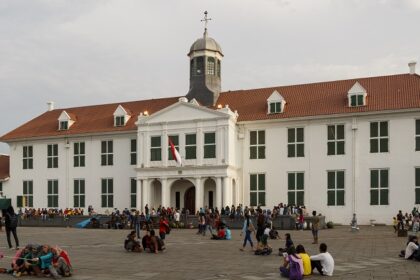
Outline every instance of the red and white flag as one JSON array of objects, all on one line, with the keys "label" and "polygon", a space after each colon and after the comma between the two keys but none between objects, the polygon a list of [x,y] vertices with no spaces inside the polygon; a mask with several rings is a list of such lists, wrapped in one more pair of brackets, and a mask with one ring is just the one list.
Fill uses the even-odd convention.
[{"label": "red and white flag", "polygon": [[182,165],[181,157],[179,153],[175,147],[173,143],[170,138],[171,137],[168,137],[170,148],[173,158],[179,165]]}]

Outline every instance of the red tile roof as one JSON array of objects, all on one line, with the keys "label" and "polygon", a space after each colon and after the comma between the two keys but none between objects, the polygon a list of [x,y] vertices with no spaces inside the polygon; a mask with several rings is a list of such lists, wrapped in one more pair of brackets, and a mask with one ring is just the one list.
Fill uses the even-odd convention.
[{"label": "red tile roof", "polygon": [[[248,121],[272,119],[281,119],[298,117],[341,114],[349,114],[390,110],[411,109],[420,108],[420,76],[416,74],[401,74],[398,75],[364,78],[307,84],[225,92],[221,93],[217,103],[223,105],[228,104],[232,110],[237,110],[239,114],[239,121]],[[47,112],[30,121],[1,137],[0,141],[6,141],[25,138],[40,137],[121,131],[132,131],[136,130],[135,122],[140,112],[147,111],[152,114],[176,102],[179,97],[166,98],[72,108],[60,109]],[[357,81],[367,90],[367,106],[348,108],[347,92]],[[267,99],[275,89],[287,100],[283,114],[267,114]],[[113,113],[120,103],[128,111],[132,113],[131,118],[124,127],[114,127]],[[59,131],[57,119],[64,109],[78,120],[66,131]]]},{"label": "red tile roof", "polygon": [[10,165],[9,163],[10,157],[5,155],[0,155],[0,180],[5,180],[3,179],[9,178],[10,174],[9,171]]}]

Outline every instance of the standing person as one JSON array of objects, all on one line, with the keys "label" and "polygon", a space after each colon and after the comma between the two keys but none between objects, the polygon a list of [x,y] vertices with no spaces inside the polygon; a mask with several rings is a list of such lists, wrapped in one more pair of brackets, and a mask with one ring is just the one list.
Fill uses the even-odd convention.
[{"label": "standing person", "polygon": [[245,234],[245,236],[243,244],[243,248],[239,249],[243,252],[246,246],[248,240],[252,248],[252,250],[254,250],[253,241],[252,243],[251,233],[255,231],[255,227],[253,225],[251,220],[250,219],[249,214],[246,214],[245,216],[244,223],[241,234],[240,233],[241,237],[244,232]]},{"label": "standing person", "polygon": [[139,213],[140,214],[138,210],[135,213],[135,214],[133,218],[133,222],[137,237],[139,239],[141,238],[140,234],[141,232],[141,222],[140,217]]},{"label": "standing person", "polygon": [[180,220],[180,215],[179,210],[176,209],[174,215],[175,223],[177,228],[179,228]]},{"label": "standing person", "polygon": [[320,254],[311,256],[310,258],[311,260],[311,269],[317,268],[317,269],[321,275],[332,276],[333,276],[334,267],[335,263],[333,258],[329,252],[327,252],[327,246],[325,243],[321,243],[319,248]]},{"label": "standing person", "polygon": [[10,237],[10,233],[13,233],[16,245],[16,250],[18,250],[19,246],[19,241],[17,235],[16,229],[18,224],[18,216],[16,215],[12,206],[9,206],[6,211],[5,218],[5,224],[7,239],[8,244],[10,249],[12,249],[12,245]]},{"label": "standing person", "polygon": [[312,213],[313,217],[312,222],[312,233],[314,241],[313,240],[312,244],[318,244],[318,235],[319,225],[320,221],[318,216],[315,214],[317,214],[316,211],[313,211]]},{"label": "standing person", "polygon": [[165,237],[168,232],[169,234],[170,227],[169,229],[169,224],[165,216],[161,216],[159,224],[159,235],[161,240],[165,240]]},{"label": "standing person", "polygon": [[262,236],[264,232],[265,226],[265,218],[263,212],[262,214],[262,209],[259,208],[258,210],[257,223],[257,227],[256,238],[259,243],[260,241]]}]

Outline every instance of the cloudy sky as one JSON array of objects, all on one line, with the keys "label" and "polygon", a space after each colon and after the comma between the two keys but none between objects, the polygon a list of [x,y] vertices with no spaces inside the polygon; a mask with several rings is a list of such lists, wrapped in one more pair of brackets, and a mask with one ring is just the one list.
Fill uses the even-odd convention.
[{"label": "cloudy sky", "polygon": [[[219,42],[225,55],[222,67],[222,90],[244,89],[370,76],[383,75],[408,72],[407,63],[412,60],[420,61],[420,0],[178,0],[31,0],[1,0],[0,5],[0,132],[1,136],[47,110],[46,102],[51,100],[60,108],[162,97],[184,95],[188,90],[188,62],[187,53],[191,44],[203,34],[203,25],[200,21],[206,9],[210,14],[209,35]],[[0,143],[0,153],[8,153],[8,146]]]}]

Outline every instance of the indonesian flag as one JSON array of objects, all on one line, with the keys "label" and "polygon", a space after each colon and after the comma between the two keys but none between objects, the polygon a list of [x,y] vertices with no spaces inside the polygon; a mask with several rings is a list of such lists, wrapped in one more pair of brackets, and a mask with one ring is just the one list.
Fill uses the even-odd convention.
[{"label": "indonesian flag", "polygon": [[170,138],[171,137],[168,137],[170,148],[173,158],[178,164],[182,165],[181,157],[179,153],[175,147],[173,143]]}]

